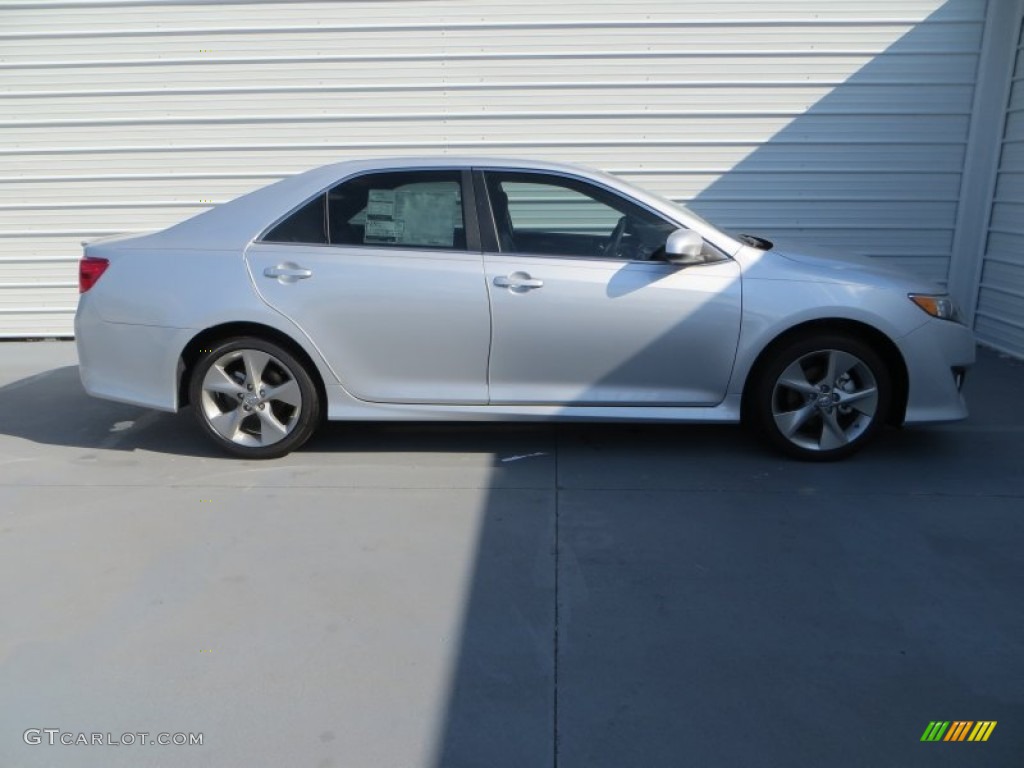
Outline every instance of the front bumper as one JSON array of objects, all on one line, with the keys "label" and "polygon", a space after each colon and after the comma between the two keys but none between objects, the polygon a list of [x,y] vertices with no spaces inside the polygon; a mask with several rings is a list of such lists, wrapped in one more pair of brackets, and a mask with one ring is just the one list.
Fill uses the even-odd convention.
[{"label": "front bumper", "polygon": [[904,423],[923,423],[953,421],[966,418],[969,412],[961,390],[965,373],[975,362],[976,344],[973,332],[964,326],[950,321],[932,319],[900,340],[899,345],[908,369],[908,399]]}]

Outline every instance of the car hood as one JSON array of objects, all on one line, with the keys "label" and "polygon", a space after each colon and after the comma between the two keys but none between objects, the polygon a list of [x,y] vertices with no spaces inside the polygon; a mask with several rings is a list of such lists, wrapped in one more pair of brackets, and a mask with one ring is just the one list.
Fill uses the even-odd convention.
[{"label": "car hood", "polygon": [[894,288],[911,292],[943,292],[942,286],[929,279],[869,257],[841,254],[822,247],[809,248],[804,244],[790,244],[777,241],[767,253],[781,261],[778,266],[786,265],[787,271],[800,273],[807,279],[847,283],[868,284],[872,286]]}]

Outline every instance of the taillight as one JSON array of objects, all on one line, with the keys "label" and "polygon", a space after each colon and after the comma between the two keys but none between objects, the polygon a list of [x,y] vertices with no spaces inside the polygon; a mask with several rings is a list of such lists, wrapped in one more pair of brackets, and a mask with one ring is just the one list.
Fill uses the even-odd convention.
[{"label": "taillight", "polygon": [[108,260],[103,258],[89,257],[83,257],[80,262],[79,267],[79,293],[84,293],[91,289],[102,275],[109,265]]}]

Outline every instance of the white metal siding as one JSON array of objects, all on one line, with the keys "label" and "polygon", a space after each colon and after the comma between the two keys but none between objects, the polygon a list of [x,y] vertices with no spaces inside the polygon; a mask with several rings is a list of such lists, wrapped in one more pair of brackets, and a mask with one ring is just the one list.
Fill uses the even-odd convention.
[{"label": "white metal siding", "polygon": [[685,202],[726,228],[799,239],[893,260],[941,280],[947,274],[986,0],[675,0],[524,2],[417,0],[353,2],[170,2],[166,0],[13,1],[0,5],[0,336],[69,334],[76,299],[75,270],[80,240],[108,233],[159,228],[274,179],[319,164],[360,155],[438,152],[507,154],[583,163],[607,169]]},{"label": "white metal siding", "polygon": [[1024,356],[1024,24],[1022,24],[1004,129],[1004,134],[978,295],[975,326],[980,341],[1019,356]]}]

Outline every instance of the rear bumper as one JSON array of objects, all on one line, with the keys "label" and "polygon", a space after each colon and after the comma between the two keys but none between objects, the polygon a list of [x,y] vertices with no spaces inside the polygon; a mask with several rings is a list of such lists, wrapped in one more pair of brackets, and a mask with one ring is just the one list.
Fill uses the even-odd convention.
[{"label": "rear bumper", "polygon": [[909,387],[905,424],[953,421],[967,418],[968,410],[961,388],[964,373],[975,362],[976,344],[973,332],[964,326],[948,321],[935,319],[926,323],[900,340],[899,345],[908,369]]},{"label": "rear bumper", "polygon": [[81,380],[87,393],[96,397],[172,412],[178,410],[177,367],[181,351],[196,330],[110,322],[102,319],[91,307],[86,294],[80,302],[75,319],[75,332]]}]

